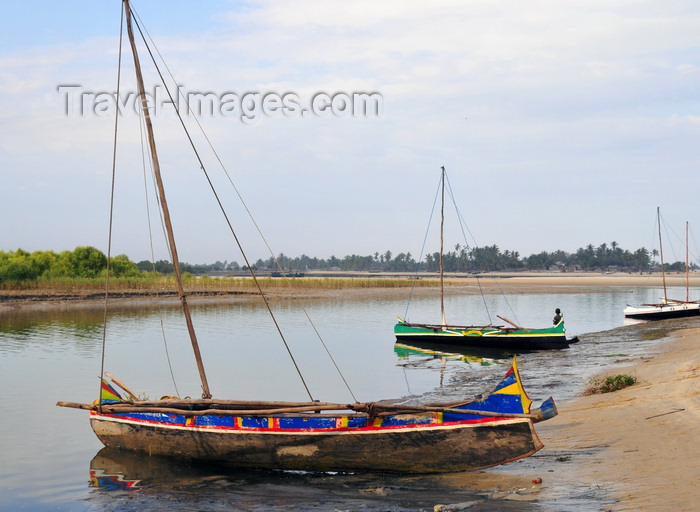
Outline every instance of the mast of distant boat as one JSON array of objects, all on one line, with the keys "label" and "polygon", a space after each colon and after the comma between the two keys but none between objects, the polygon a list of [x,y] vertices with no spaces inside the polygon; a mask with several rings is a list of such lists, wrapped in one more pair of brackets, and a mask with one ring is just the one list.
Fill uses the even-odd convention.
[{"label": "mast of distant boat", "polygon": [[445,184],[445,167],[442,165],[442,178],[441,182],[442,186],[441,211],[440,241],[439,266],[440,275],[441,307],[442,326],[446,328],[446,322],[444,300],[444,279],[443,256],[443,246],[444,224]]},{"label": "mast of distant boat", "polygon": [[667,291],[665,275],[665,271],[663,254],[662,239],[661,230],[660,211],[660,207],[657,207],[657,219],[659,231],[660,253],[661,265],[663,286],[664,292],[663,299],[663,303],[667,303],[668,299],[667,298]]},{"label": "mast of distant boat", "polygon": [[688,225],[688,221],[686,221],[686,302],[689,302],[689,267],[688,246],[688,232],[689,228]]},{"label": "mast of distant boat", "polygon": [[168,207],[161,175],[152,126],[138,54],[133,34],[129,0],[123,0],[125,9],[127,30],[134,59],[137,83],[140,97],[153,165],[153,169],[159,194],[161,208],[163,215],[163,220],[166,227],[168,242],[171,254],[178,292],[200,376],[204,398],[208,400],[211,396],[202,360],[183,285],[178,256]]}]

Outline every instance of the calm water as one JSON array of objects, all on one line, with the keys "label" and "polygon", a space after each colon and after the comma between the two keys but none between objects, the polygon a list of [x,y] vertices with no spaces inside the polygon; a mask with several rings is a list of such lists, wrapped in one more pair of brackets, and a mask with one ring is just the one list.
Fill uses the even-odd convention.
[{"label": "calm water", "polygon": [[[102,334],[102,313],[78,309],[69,312],[45,311],[0,315],[0,389],[3,395],[3,427],[0,439],[0,510],[59,511],[112,510],[189,510],[431,510],[436,503],[478,502],[471,510],[598,510],[607,500],[600,492],[581,492],[568,501],[525,503],[500,498],[496,493],[470,490],[469,474],[455,478],[248,472],[193,466],[106,452],[90,429],[86,412],[55,407],[57,400],[91,402],[97,394]],[[441,358],[395,347],[392,329],[396,315],[406,315],[405,301],[354,301],[337,299],[308,304],[306,309],[358,401],[390,398],[452,400],[489,390],[507,368],[508,354],[457,354]],[[486,297],[493,320],[497,314],[531,327],[548,325],[557,306],[564,311],[569,336],[579,336],[581,341],[568,350],[523,354],[518,358],[526,389],[536,403],[552,394],[559,401],[578,395],[593,375],[607,366],[626,364],[660,349],[664,340],[641,341],[641,330],[668,329],[668,322],[625,327],[622,312],[626,303],[655,302],[661,293],[659,289],[639,288],[569,294],[542,294]],[[217,397],[248,399],[305,400],[309,397],[264,309],[246,304],[194,306],[193,316],[212,392]],[[164,394],[199,397],[201,391],[184,325],[174,309],[127,309],[111,313],[107,326],[108,340],[105,369],[144,397],[157,398]],[[345,402],[355,400],[338,376],[298,304],[274,308],[277,318],[314,399]],[[448,321],[488,322],[480,297],[450,297],[447,302]],[[432,300],[413,300],[407,317],[417,321],[437,321],[439,302]],[[113,490],[90,486],[92,477],[119,472],[135,491]],[[536,456],[521,466],[510,465],[492,471],[516,471],[537,464]],[[165,360],[164,331],[176,388]]]}]

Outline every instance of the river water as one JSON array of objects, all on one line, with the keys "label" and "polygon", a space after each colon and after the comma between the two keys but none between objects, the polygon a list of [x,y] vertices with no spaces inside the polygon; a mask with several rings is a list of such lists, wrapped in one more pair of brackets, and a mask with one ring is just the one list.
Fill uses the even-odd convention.
[{"label": "river water", "polygon": [[[469,510],[602,510],[609,499],[603,491],[570,493],[565,489],[556,501],[519,501],[515,495],[472,485],[471,474],[454,477],[239,471],[159,460],[105,451],[90,429],[86,412],[56,407],[57,400],[91,402],[98,393],[104,314],[98,309],[82,308],[0,312],[0,387],[3,397],[3,426],[0,441],[0,510],[55,511],[238,510],[244,511],[293,510],[326,511],[344,510],[391,511],[433,510],[434,504],[475,502]],[[305,380],[301,381],[265,309],[249,303],[211,303],[193,306],[193,316],[213,396],[224,398],[301,401],[309,399],[342,402],[388,399],[443,401],[460,399],[490,390],[508,368],[509,354],[430,354],[395,345],[392,328],[397,315],[406,316],[405,300],[339,299],[310,301],[303,310],[298,303],[272,303],[276,318]],[[499,314],[528,327],[548,326],[557,306],[563,310],[569,337],[578,336],[581,341],[567,350],[519,354],[519,365],[524,385],[536,405],[552,394],[558,402],[579,395],[594,375],[608,367],[630,363],[662,349],[665,334],[671,328],[696,324],[692,319],[625,326],[622,311],[626,303],[656,302],[662,290],[654,288],[598,288],[580,293],[520,294],[507,297],[487,296],[485,300],[495,323]],[[147,399],[165,395],[198,396],[202,393],[183,321],[173,307],[113,309],[108,318],[105,369]],[[447,297],[448,322],[488,323],[481,297]],[[433,298],[412,301],[407,317],[415,321],[438,321],[439,301]],[[537,456],[487,472],[511,474],[534,467]],[[308,326],[307,315],[314,321],[315,330]],[[345,379],[338,377],[336,364]]]}]

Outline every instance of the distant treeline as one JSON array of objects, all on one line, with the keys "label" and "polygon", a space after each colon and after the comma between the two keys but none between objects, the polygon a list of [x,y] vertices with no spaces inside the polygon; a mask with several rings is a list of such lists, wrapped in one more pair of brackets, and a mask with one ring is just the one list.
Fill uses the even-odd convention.
[{"label": "distant treeline", "polygon": [[[596,248],[591,244],[572,253],[560,250],[552,252],[545,251],[522,258],[517,251],[501,251],[496,245],[474,248],[469,248],[458,245],[453,250],[443,253],[443,267],[446,272],[482,272],[527,270],[596,271],[616,270],[633,272],[648,271],[659,264],[651,258],[658,256],[658,252],[640,248],[633,252],[621,248],[615,241],[608,245],[604,243]],[[383,253],[376,252],[369,256],[351,255],[340,259],[334,256],[327,259],[310,258],[304,255],[293,258],[281,254],[276,258],[260,259],[255,263],[254,268],[274,270],[280,267],[285,270],[300,271],[316,269],[325,270],[409,272],[419,271],[439,271],[439,252],[428,253],[420,263],[409,253],[401,253],[394,255],[390,250]],[[666,269],[673,271],[685,270],[685,262],[676,262],[672,264],[666,264]]]},{"label": "distant treeline", "polygon": [[[453,251],[446,252],[443,257],[444,270],[448,272],[482,272],[524,270],[599,271],[612,270],[634,272],[648,271],[659,264],[652,260],[657,254],[642,248],[632,252],[621,249],[616,242],[595,247],[591,244],[572,253],[563,251],[543,252],[521,258],[518,252],[506,250],[502,252],[496,245],[478,248],[467,248],[457,245]],[[64,278],[96,278],[104,276],[107,268],[107,256],[96,248],[87,246],[57,253],[50,251],[37,251],[30,253],[21,249],[14,251],[0,251],[0,284],[34,281],[48,281]],[[275,271],[279,270],[300,272],[318,270],[395,272],[438,271],[439,253],[427,254],[420,265],[409,252],[395,255],[390,251],[364,256],[354,255],[321,259],[304,255],[293,258],[280,254],[277,258],[259,259],[252,267],[258,271]],[[171,262],[162,260],[156,262],[142,261],[134,263],[125,254],[110,258],[110,275],[117,277],[144,277],[157,273],[166,274],[174,271]],[[247,270],[236,262],[218,261],[212,264],[195,264],[181,263],[182,271],[194,274],[216,273]],[[672,272],[685,270],[685,262],[676,262],[665,267]]]}]

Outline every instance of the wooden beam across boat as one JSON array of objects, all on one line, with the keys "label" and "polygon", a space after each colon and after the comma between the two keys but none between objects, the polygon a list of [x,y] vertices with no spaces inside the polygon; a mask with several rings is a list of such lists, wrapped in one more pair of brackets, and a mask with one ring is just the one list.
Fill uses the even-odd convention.
[{"label": "wooden beam across boat", "polygon": [[93,410],[109,414],[127,413],[131,412],[150,413],[179,414],[187,416],[203,416],[208,415],[231,416],[242,416],[269,415],[343,410],[366,414],[372,417],[378,417],[392,415],[424,413],[431,413],[436,412],[463,415],[474,415],[498,418],[520,418],[529,419],[535,422],[543,420],[543,415],[535,413],[504,413],[449,407],[433,406],[391,405],[372,403],[338,404],[330,403],[308,403],[304,405],[294,405],[287,407],[248,409],[207,408],[198,410],[189,408],[163,405],[154,405],[154,402],[147,403],[139,402],[116,402],[105,404],[93,404],[58,401],[57,406],[87,410]]},{"label": "wooden beam across boat", "polygon": [[315,412],[325,410],[352,410],[352,405],[329,404],[323,403],[312,403],[305,405],[272,408],[264,407],[257,409],[246,408],[242,409],[235,409],[215,407],[196,409],[189,407],[177,406],[178,404],[151,405],[138,402],[117,402],[98,404],[92,404],[69,402],[58,402],[57,406],[99,411],[103,413],[152,413],[175,414],[189,416],[203,416],[207,415],[230,416],[259,415],[271,415],[291,413]]}]

